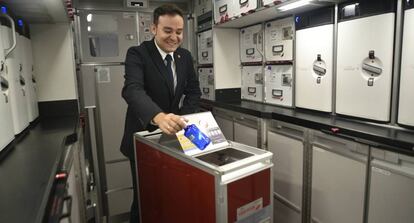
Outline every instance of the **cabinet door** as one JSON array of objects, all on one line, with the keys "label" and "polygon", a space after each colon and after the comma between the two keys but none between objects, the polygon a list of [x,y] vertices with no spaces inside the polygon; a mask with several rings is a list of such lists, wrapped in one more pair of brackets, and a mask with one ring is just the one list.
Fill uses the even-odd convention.
[{"label": "cabinet door", "polygon": [[[64,218],[59,222],[83,222],[84,220],[81,215],[81,211],[80,207],[83,207],[81,203],[83,198],[81,195],[80,190],[79,190],[81,185],[78,181],[76,170],[73,163],[69,173],[69,174],[66,187],[67,187],[67,192],[69,197],[70,196],[72,200],[71,202],[65,202],[64,205],[63,212],[70,213],[71,213],[69,217],[68,218]],[[78,161],[73,161],[76,162]],[[70,203],[69,205],[67,204]]]},{"label": "cabinet door", "polygon": [[347,223],[351,222],[356,223],[363,223],[364,201],[367,163],[367,156],[356,152],[359,150],[367,154],[368,149],[359,144],[333,137],[323,136],[315,136],[316,140],[312,147],[312,189],[311,214],[314,222],[323,223]]},{"label": "cabinet door", "polygon": [[234,140],[233,123],[233,121],[219,116],[215,116],[216,121],[220,128],[227,140]]},{"label": "cabinet door", "polygon": [[119,96],[122,89],[124,80],[124,68],[121,64],[116,66],[96,66],[94,67],[96,82],[96,92],[97,108],[99,115],[99,122],[98,122],[101,134],[102,146],[103,149],[105,162],[112,161],[118,161],[127,158],[120,152],[119,147],[121,141],[124,128],[125,117],[127,108],[127,105],[124,100]]},{"label": "cabinet door", "polygon": [[385,152],[397,158],[393,162],[385,161],[380,158],[374,158],[371,164],[371,174],[368,223],[386,223],[390,222],[407,223],[412,223],[414,218],[414,195],[413,191],[414,185],[414,158],[396,154],[389,152]]},{"label": "cabinet door", "polygon": [[303,167],[303,145],[302,141],[284,135],[269,131],[267,134],[268,140],[268,150],[273,153],[273,161],[274,165],[273,176],[274,192],[277,198],[274,201],[274,210],[275,222],[279,222],[294,223],[301,222],[302,191]]},{"label": "cabinet door", "polygon": [[255,128],[245,125],[241,123],[235,122],[234,125],[234,141],[244,144],[254,147],[258,147],[258,133],[257,128]]},{"label": "cabinet door", "polygon": [[138,44],[137,29],[137,13],[135,12],[84,11],[83,10],[79,12],[81,47],[81,62],[124,62],[128,48]]}]

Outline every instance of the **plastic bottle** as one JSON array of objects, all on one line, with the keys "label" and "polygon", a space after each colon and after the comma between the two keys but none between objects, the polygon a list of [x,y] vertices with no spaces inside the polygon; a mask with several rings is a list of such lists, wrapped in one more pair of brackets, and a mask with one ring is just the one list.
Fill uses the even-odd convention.
[{"label": "plastic bottle", "polygon": [[192,125],[187,125],[184,129],[184,136],[188,138],[194,145],[201,150],[203,150],[208,146],[211,141],[209,137],[207,136],[202,132],[200,130],[195,124],[190,124]]}]

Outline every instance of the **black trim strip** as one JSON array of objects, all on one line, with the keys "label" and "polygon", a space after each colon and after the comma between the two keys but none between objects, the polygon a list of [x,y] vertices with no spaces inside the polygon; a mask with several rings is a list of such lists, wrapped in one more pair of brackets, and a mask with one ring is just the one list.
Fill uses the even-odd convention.
[{"label": "black trim strip", "polygon": [[236,102],[241,101],[241,88],[230,88],[228,89],[216,89],[215,91],[215,95],[216,101],[225,102]]},{"label": "black trim strip", "polygon": [[[338,5],[338,22],[340,22],[372,16],[381,14],[390,13],[396,13],[397,4],[396,0],[374,0],[376,1],[368,0],[361,0],[357,1],[348,1]],[[355,4],[355,9],[352,13],[352,9],[345,10],[345,8],[350,6]]]},{"label": "black trim strip", "polygon": [[334,8],[332,7],[327,7],[323,8],[308,12],[300,14],[295,15],[295,25],[296,31],[303,29],[315,27],[324,25],[333,24],[334,24]]},{"label": "black trim strip", "polygon": [[78,101],[76,100],[63,100],[59,101],[53,101],[39,102],[39,111],[40,117],[50,117],[69,116],[77,116],[79,115],[78,108]]}]

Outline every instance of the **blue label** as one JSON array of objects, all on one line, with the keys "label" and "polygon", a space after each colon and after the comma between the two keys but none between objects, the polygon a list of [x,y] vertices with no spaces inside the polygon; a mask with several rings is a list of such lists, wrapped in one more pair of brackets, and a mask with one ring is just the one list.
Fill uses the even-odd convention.
[{"label": "blue label", "polygon": [[211,141],[210,138],[200,131],[196,125],[194,124],[192,124],[185,127],[184,131],[184,136],[186,137],[195,145],[201,150],[203,150],[208,146]]}]

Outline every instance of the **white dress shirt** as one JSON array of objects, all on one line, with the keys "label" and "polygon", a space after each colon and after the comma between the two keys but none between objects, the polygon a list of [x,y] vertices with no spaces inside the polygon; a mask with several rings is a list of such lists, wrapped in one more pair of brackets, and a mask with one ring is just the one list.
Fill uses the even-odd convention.
[{"label": "white dress shirt", "polygon": [[[172,69],[173,74],[174,90],[174,92],[177,84],[177,78],[175,62],[174,56],[174,52],[170,52],[169,54],[171,55],[172,59],[171,67]],[[165,65],[167,63],[165,59],[167,55],[167,54],[167,53],[162,50],[157,44],[156,40],[154,38],[154,42],[158,50],[161,55]]]}]

